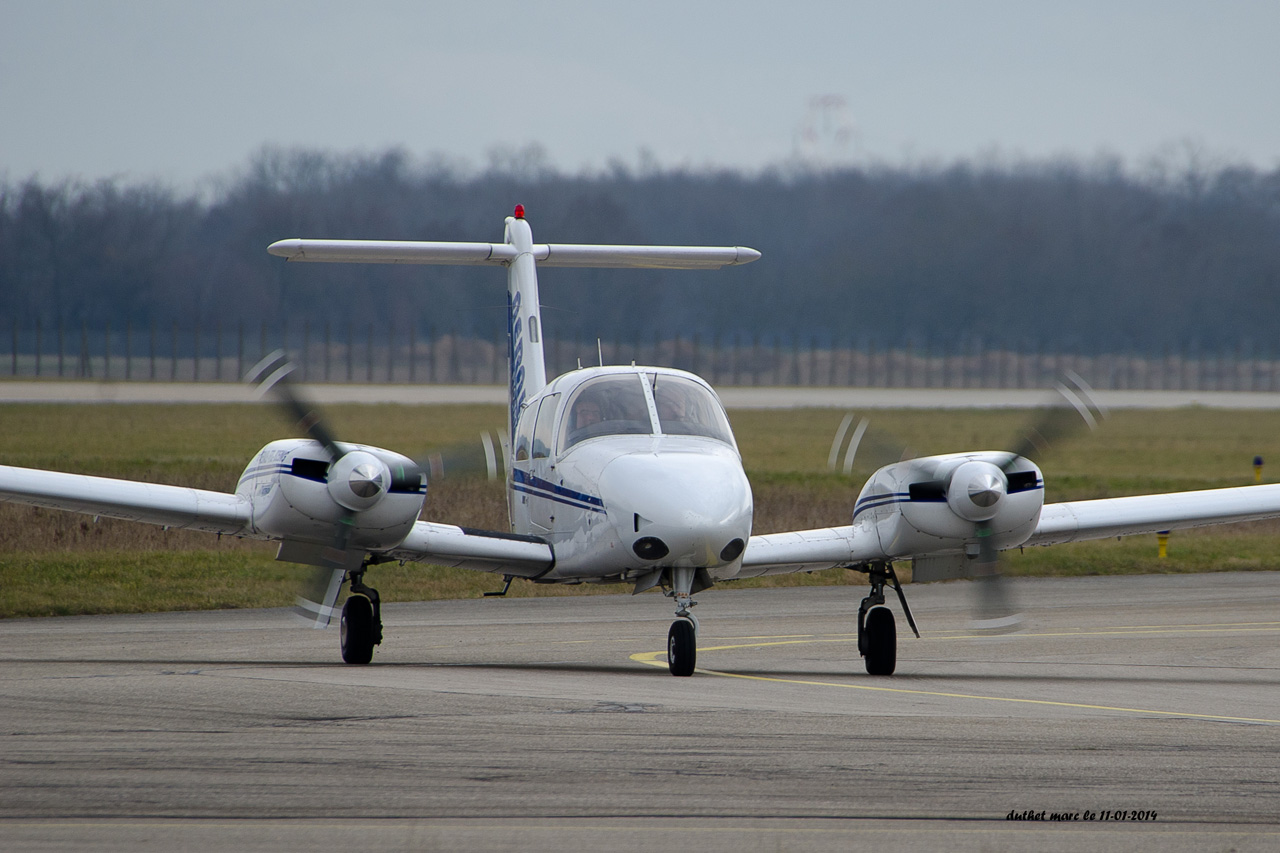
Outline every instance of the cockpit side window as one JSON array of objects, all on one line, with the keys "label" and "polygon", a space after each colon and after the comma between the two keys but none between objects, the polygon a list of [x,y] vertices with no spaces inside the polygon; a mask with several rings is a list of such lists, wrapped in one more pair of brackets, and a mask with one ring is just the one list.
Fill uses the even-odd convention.
[{"label": "cockpit side window", "polygon": [[732,435],[727,419],[720,404],[705,387],[684,377],[660,374],[649,374],[659,417],[659,426],[662,433],[668,435],[691,435],[708,437],[733,444]]},{"label": "cockpit side window", "polygon": [[553,394],[545,397],[541,402],[534,428],[532,446],[532,459],[545,458],[549,456],[552,444],[554,431],[554,420],[559,400],[560,394]]},{"label": "cockpit side window", "polygon": [[535,418],[535,412],[526,408],[519,419],[514,455],[515,462],[527,462],[530,456],[530,447],[532,439],[533,425]]},{"label": "cockpit side window", "polygon": [[642,383],[638,374],[619,374],[599,377],[583,383],[574,396],[563,424],[563,448],[567,449],[584,440],[604,435],[652,434],[653,431]]}]

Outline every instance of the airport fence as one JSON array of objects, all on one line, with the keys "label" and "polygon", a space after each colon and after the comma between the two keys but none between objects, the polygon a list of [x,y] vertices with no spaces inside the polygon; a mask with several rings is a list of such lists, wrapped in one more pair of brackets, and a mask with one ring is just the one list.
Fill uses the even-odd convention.
[{"label": "airport fence", "polygon": [[[1087,354],[1012,351],[971,345],[954,352],[811,340],[656,335],[621,341],[554,339],[546,344],[548,371],[552,376],[583,365],[634,363],[670,366],[693,371],[717,386],[830,386],[946,388],[1037,388],[1049,386],[1070,369],[1098,389],[1241,391],[1280,391],[1280,360],[1243,349],[1221,353],[1172,352],[1157,356],[1119,353]],[[85,379],[120,381],[236,382],[266,353],[283,348],[295,363],[299,380],[316,383],[505,384],[506,341],[388,326],[359,328],[252,326],[112,328],[21,327],[12,323],[7,357],[0,361],[0,378]]]}]

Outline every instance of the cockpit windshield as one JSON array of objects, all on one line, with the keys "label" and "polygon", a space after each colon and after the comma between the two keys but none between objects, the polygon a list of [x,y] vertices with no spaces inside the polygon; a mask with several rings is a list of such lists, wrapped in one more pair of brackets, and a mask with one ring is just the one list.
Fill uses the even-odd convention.
[{"label": "cockpit windshield", "polygon": [[630,373],[604,376],[585,382],[577,391],[571,403],[563,425],[564,435],[563,448],[567,449],[584,440],[605,435],[617,435],[652,434],[651,422],[642,384],[639,375]]},{"label": "cockpit windshield", "polygon": [[662,433],[668,435],[689,435],[709,437],[732,444],[733,440],[728,422],[721,406],[708,389],[698,383],[683,377],[666,374],[649,374],[659,418],[659,426]]}]

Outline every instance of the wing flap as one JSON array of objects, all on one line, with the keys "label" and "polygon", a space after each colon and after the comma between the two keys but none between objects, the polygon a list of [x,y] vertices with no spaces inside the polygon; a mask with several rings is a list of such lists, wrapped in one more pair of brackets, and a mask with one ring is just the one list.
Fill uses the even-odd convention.
[{"label": "wing flap", "polygon": [[1185,528],[1280,517],[1280,484],[1048,504],[1044,506],[1037,527],[1025,545],[1037,546]]},{"label": "wing flap", "polygon": [[180,487],[6,466],[0,466],[0,500],[52,509],[64,510],[178,528],[242,536],[253,535],[251,524],[251,506],[248,499],[237,495]]}]

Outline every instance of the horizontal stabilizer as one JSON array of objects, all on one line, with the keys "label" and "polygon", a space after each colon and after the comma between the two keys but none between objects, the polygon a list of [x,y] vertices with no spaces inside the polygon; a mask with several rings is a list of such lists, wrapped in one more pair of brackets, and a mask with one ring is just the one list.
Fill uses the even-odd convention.
[{"label": "horizontal stabilizer", "polygon": [[[428,264],[449,265],[510,264],[516,257],[515,247],[507,243],[289,239],[270,244],[268,251],[291,261]],[[758,251],[744,247],[659,246],[621,246],[578,244],[534,244],[531,249],[534,260],[544,267],[692,269],[716,269],[725,266],[749,263],[762,257]]]}]

